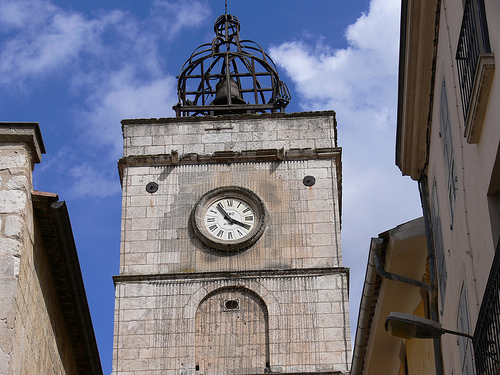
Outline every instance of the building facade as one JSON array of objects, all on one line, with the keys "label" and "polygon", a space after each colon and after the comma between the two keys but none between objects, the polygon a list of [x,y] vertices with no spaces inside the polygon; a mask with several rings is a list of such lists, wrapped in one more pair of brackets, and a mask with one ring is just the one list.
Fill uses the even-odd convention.
[{"label": "building facade", "polygon": [[424,221],[422,217],[393,228],[371,239],[370,243],[367,270],[364,282],[358,318],[351,371],[351,375],[372,374],[398,374],[427,375],[435,373],[432,340],[404,340],[386,333],[385,322],[387,316],[394,311],[418,316],[424,318],[429,316],[429,294],[426,286],[428,265],[427,261],[426,238]]},{"label": "building facade", "polygon": [[32,174],[35,164],[40,163],[42,155],[45,151],[38,123],[2,123],[0,125],[0,365],[0,374],[11,375],[24,374],[102,374],[101,366],[67,209],[65,202],[58,200],[57,194],[38,192],[33,189]]},{"label": "building facade", "polygon": [[279,79],[273,63],[260,47],[241,48],[237,18],[227,14],[217,18],[214,43],[199,47],[186,63],[179,77],[179,104],[175,106],[177,118],[123,120],[124,156],[119,163],[123,194],[120,274],[114,278],[116,291],[113,374],[225,374],[292,373],[345,374],[350,362],[350,336],[348,312],[348,270],[343,267],[340,242],[341,150],[337,147],[335,115],[332,111],[289,114],[283,112],[288,100],[286,86]]},{"label": "building facade", "polygon": [[[498,121],[500,114],[500,77],[495,72],[495,53],[500,47],[500,7],[498,2],[490,0],[469,0],[459,1],[439,0],[425,1],[403,0],[402,6],[401,43],[396,163],[403,173],[418,182],[427,232],[427,246],[423,251],[429,251],[427,277],[430,283],[429,306],[426,318],[440,322],[444,328],[472,335],[473,339],[447,333],[433,340],[432,353],[436,374],[498,374],[500,357],[500,302],[499,257],[500,215],[498,198],[500,162],[499,154],[500,136]],[[399,374],[420,373],[418,367],[403,367]],[[413,341],[400,339],[406,352]]]}]

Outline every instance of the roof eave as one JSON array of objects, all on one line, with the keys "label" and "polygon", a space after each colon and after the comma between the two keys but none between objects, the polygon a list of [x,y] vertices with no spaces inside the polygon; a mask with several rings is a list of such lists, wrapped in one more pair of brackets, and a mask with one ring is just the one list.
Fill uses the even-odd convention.
[{"label": "roof eave", "polygon": [[[81,271],[67,207],[64,201],[58,201],[58,196],[54,194],[35,191],[32,195],[35,215],[38,221],[45,223],[41,228],[41,233],[45,248],[50,248],[51,254],[46,254],[49,258],[49,262],[54,280],[55,288],[60,305],[64,307],[61,312],[74,346],[74,352],[79,374],[85,374],[102,375],[102,368],[92,323]],[[75,320],[75,316],[80,318]]]},{"label": "roof eave", "polygon": [[436,18],[436,6],[439,0],[402,0],[400,45],[397,124],[396,145],[396,164],[400,169],[403,175],[408,175],[413,179],[417,181],[425,164],[426,156],[427,128],[429,117],[430,102],[429,98],[434,84],[434,62]]}]

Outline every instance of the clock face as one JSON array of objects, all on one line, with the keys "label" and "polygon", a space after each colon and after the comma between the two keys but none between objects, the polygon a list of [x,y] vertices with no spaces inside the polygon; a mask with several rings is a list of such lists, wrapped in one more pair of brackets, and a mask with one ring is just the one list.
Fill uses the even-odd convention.
[{"label": "clock face", "polygon": [[209,234],[216,239],[224,241],[231,241],[248,237],[252,233],[252,229],[255,225],[255,213],[252,207],[242,199],[231,197],[217,199],[213,202],[204,213],[204,224],[205,228]]},{"label": "clock face", "polygon": [[216,249],[229,251],[242,250],[247,248],[257,241],[264,229],[265,217],[265,209],[263,203],[254,193],[247,189],[236,187],[225,187],[213,190],[203,196],[197,204],[192,216],[192,224],[199,239],[207,245]]}]

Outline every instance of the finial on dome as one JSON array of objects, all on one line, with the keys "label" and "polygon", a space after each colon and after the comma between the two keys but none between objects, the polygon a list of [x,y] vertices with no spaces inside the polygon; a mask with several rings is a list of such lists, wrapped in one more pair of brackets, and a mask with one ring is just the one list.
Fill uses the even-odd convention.
[{"label": "finial on dome", "polygon": [[280,80],[275,64],[259,45],[252,41],[240,39],[240,24],[237,17],[227,13],[227,0],[225,0],[225,14],[218,17],[214,24],[215,37],[211,44],[204,44],[198,47],[184,64],[178,77],[178,93],[179,101],[173,108],[176,112],[176,116],[218,115],[223,114],[250,113],[283,112],[290,101],[290,94],[286,84]]}]

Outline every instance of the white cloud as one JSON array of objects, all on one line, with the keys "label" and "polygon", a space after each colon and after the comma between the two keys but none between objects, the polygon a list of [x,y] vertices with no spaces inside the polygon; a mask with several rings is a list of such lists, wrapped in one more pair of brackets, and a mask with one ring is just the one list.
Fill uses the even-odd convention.
[{"label": "white cloud", "polygon": [[111,176],[108,168],[96,168],[96,166],[88,163],[82,163],[82,164],[75,166],[70,169],[70,174],[73,178],[72,187],[67,192],[77,198],[86,198],[95,197],[104,198],[112,196],[121,192],[121,188],[115,173]]},{"label": "white cloud", "polygon": [[206,2],[196,1],[176,1],[176,2],[161,0],[154,0],[151,12],[152,16],[160,27],[167,35],[170,39],[178,35],[183,29],[187,29],[201,25],[211,13],[210,8]]},{"label": "white cloud", "polygon": [[368,50],[372,50],[379,54],[382,52],[381,58],[387,57],[386,65],[396,67],[397,61],[392,58],[399,53],[399,26],[400,8],[401,2],[397,0],[371,0],[369,14],[364,13],[355,24],[348,26],[346,33],[346,37],[352,46],[359,49]]},{"label": "white cloud", "polygon": [[147,74],[161,74],[162,59],[157,52],[159,44],[176,36],[185,29],[194,28],[200,25],[211,13],[208,3],[199,1],[191,1],[171,2],[159,0],[153,2],[149,19],[139,21],[130,14],[119,10],[94,12],[92,16],[55,6],[50,0],[4,0],[0,6],[0,84],[22,86],[30,79],[38,81],[49,78],[54,74],[63,74],[69,84],[79,83],[78,79],[84,74],[86,79],[92,79],[92,73],[101,73],[106,70],[114,71],[123,69],[120,63],[135,64],[137,69]]},{"label": "white cloud", "polygon": [[400,0],[372,0],[368,14],[364,14],[352,25],[347,28],[346,37],[349,43],[349,48],[335,50],[327,45],[322,37],[314,46],[305,41],[294,41],[270,48],[271,56],[295,83],[298,91],[305,101],[302,105],[303,109],[346,108],[350,110],[367,108],[371,109],[387,104],[387,96],[394,98],[398,60],[399,20]]},{"label": "white cloud", "polygon": [[[122,12],[115,11],[107,13],[101,13],[97,18],[89,19],[80,13],[66,11],[56,7],[49,2],[34,0],[8,2],[0,7],[0,18],[12,20],[7,24],[17,31],[11,36],[4,39],[0,56],[0,83],[9,84],[15,82],[22,84],[27,77],[39,79],[50,73],[55,72],[78,59],[83,53],[92,54],[104,49],[101,46],[104,32],[110,27],[115,27],[124,16]],[[73,71],[75,66],[70,66]]]},{"label": "white cloud", "polygon": [[3,0],[0,4],[0,30],[13,30],[27,27],[30,25],[38,25],[51,16],[57,9],[54,5],[43,0]]},{"label": "white cloud", "polygon": [[82,198],[86,199],[93,198],[106,198],[120,193],[121,189],[116,170],[116,161],[112,161],[92,152],[83,155],[86,157],[82,160],[80,157],[81,151],[72,146],[65,144],[57,152],[48,154],[43,156],[43,162],[35,168],[34,174],[35,186],[39,185],[39,180],[50,179],[53,186],[57,186],[56,191],[62,200],[75,199]]},{"label": "white cloud", "polygon": [[84,129],[87,139],[92,140],[102,145],[111,146],[110,157],[115,160],[122,155],[122,145],[123,141],[119,124],[122,119],[127,118],[169,117],[173,115],[172,106],[177,102],[176,91],[176,78],[167,75],[159,76],[146,80],[138,78],[133,67],[129,66],[120,71],[114,72],[101,82],[100,87],[89,99],[89,109],[83,113]]},{"label": "white cloud", "polygon": [[[165,63],[158,51],[161,45],[187,28],[199,26],[211,12],[208,3],[199,1],[183,2],[154,1],[149,18],[141,20],[126,12],[100,10],[89,15],[56,6],[49,0],[5,0],[0,2],[0,86],[30,91],[33,83],[54,81],[80,104],[76,107],[67,108],[68,127],[77,129],[71,134],[79,139],[64,139],[65,146],[56,153],[44,157],[44,166],[37,169],[39,178],[60,179],[66,174],[66,195],[106,197],[117,192],[116,161],[122,154],[122,141],[120,121],[125,118],[173,116],[172,106],[177,102],[175,78],[165,73]],[[104,164],[114,173],[109,176],[104,173]]]}]

